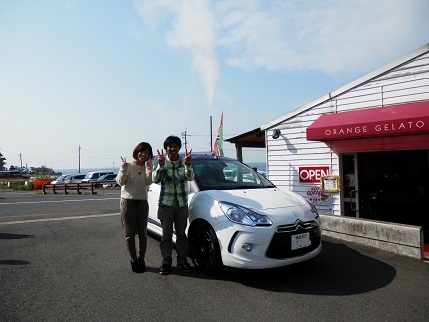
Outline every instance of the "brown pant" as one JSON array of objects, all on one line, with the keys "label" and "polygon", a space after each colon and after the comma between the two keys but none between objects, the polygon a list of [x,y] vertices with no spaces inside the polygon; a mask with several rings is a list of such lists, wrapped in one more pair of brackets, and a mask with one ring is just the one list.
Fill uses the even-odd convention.
[{"label": "brown pant", "polygon": [[138,243],[139,247],[138,252],[140,257],[144,259],[147,247],[147,228],[149,208],[148,201],[144,200],[126,199],[122,198],[120,205],[122,224],[124,228],[126,247],[130,256],[133,261],[137,260],[137,252],[136,248],[135,235],[138,234]]}]

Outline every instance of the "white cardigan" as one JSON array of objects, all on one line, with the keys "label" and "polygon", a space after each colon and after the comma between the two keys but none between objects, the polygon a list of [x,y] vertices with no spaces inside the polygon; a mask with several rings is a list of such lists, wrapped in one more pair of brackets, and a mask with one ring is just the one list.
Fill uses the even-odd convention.
[{"label": "white cardigan", "polygon": [[152,177],[153,167],[144,165],[142,166],[137,165],[135,159],[134,161],[124,165],[124,164],[121,165],[121,169],[117,176],[116,181],[121,187],[121,198],[129,199],[146,200],[148,199],[148,189],[152,181]]}]

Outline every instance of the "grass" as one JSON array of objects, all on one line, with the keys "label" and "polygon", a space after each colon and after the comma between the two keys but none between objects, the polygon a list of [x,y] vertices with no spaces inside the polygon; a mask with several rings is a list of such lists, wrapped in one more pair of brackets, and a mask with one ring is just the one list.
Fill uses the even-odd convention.
[{"label": "grass", "polygon": [[[0,190],[8,190],[10,189],[20,191],[32,191],[33,189],[33,184],[30,180],[26,180],[21,178],[2,178],[0,182]],[[27,184],[24,183],[28,182],[27,183]]]}]

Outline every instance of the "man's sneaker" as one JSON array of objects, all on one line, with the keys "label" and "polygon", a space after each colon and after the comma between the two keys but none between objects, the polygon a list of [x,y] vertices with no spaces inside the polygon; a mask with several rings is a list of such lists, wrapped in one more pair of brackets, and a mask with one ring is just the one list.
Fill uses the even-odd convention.
[{"label": "man's sneaker", "polygon": [[184,272],[191,272],[192,270],[190,264],[188,262],[184,262],[177,265],[177,267],[181,269]]},{"label": "man's sneaker", "polygon": [[143,258],[139,257],[137,261],[140,271],[143,272],[146,270],[146,266],[145,262]]},{"label": "man's sneaker", "polygon": [[133,272],[138,273],[142,273],[143,271],[140,266],[138,261],[131,261],[131,267]]},{"label": "man's sneaker", "polygon": [[171,269],[171,265],[167,264],[162,264],[160,267],[159,273],[162,275],[166,275],[170,274]]}]

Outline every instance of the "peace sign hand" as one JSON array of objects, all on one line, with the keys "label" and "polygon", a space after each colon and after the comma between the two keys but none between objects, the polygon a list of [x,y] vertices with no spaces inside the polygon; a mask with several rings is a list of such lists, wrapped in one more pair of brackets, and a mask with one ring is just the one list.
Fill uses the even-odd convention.
[{"label": "peace sign hand", "polygon": [[121,156],[122,164],[123,165],[128,165],[128,161],[127,163],[126,158]]},{"label": "peace sign hand", "polygon": [[165,162],[164,152],[162,148],[161,153],[158,149],[157,151],[158,155],[158,163],[160,166],[164,166]]},{"label": "peace sign hand", "polygon": [[185,159],[185,165],[190,165],[192,161],[192,155],[191,157],[192,149],[189,151],[189,154],[186,148],[185,152],[185,156],[184,161]]},{"label": "peace sign hand", "polygon": [[146,166],[151,166],[152,164],[153,157],[151,158],[149,157],[146,161],[146,163],[145,161]]}]

